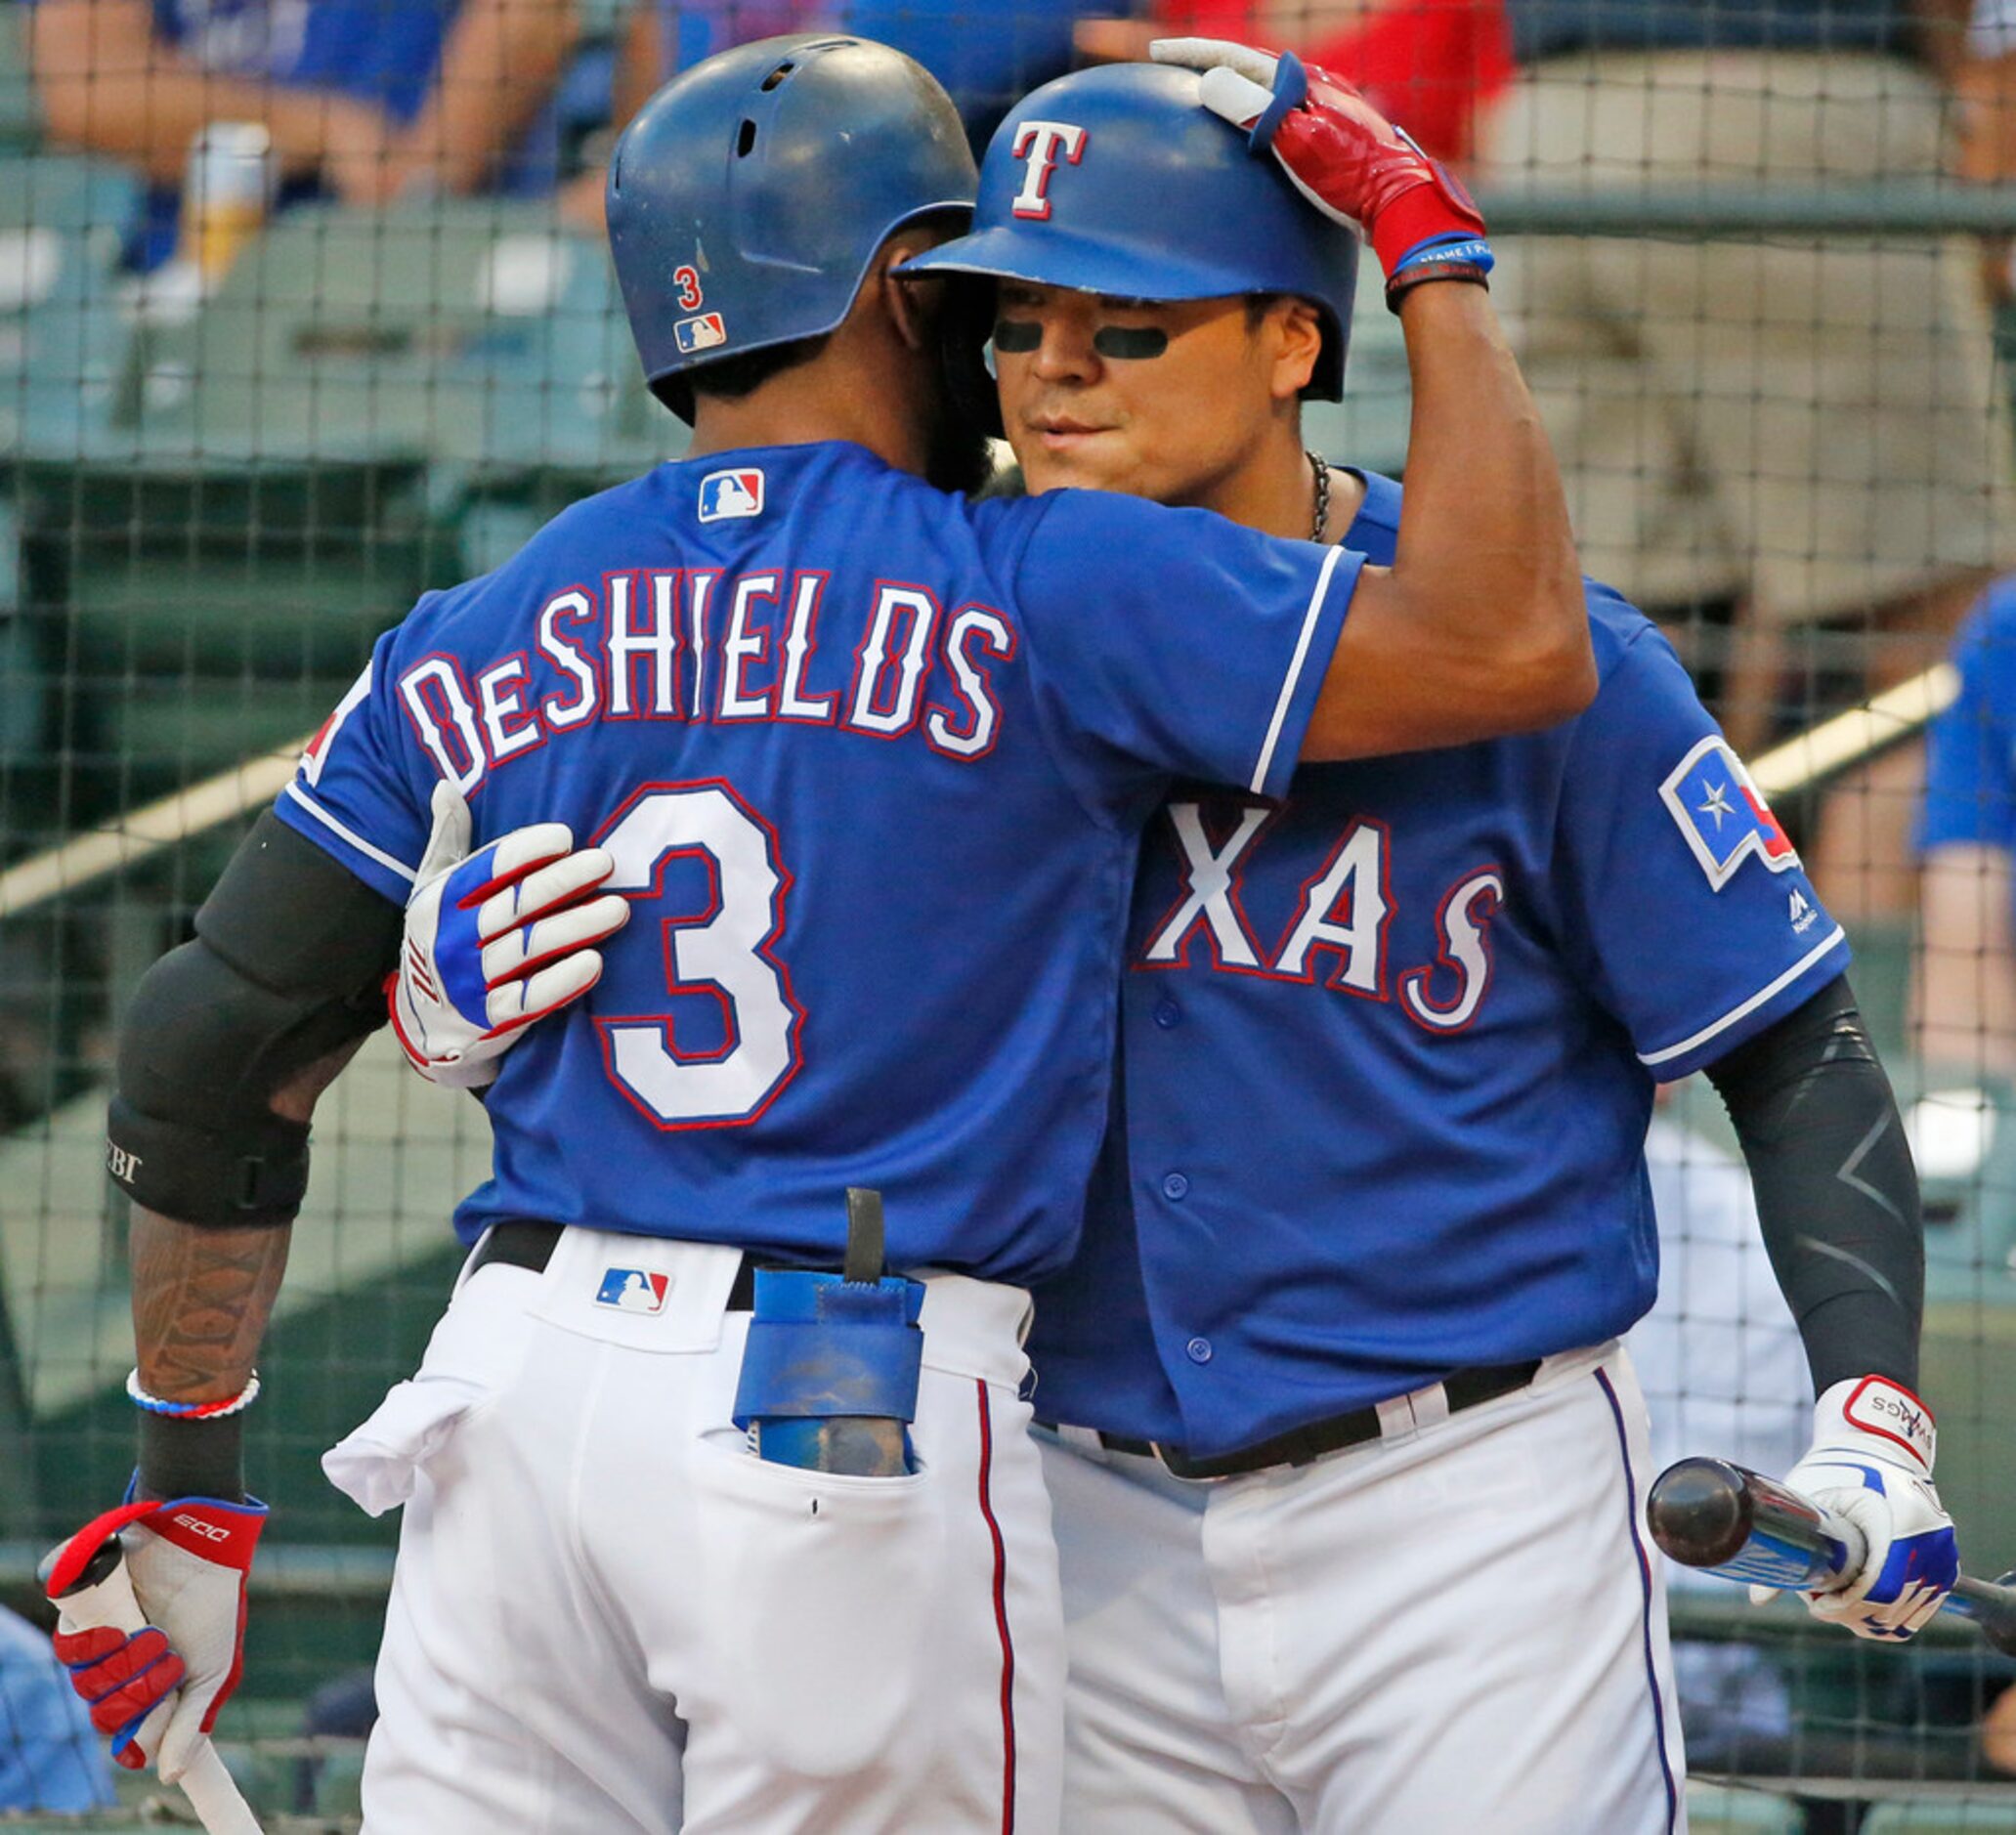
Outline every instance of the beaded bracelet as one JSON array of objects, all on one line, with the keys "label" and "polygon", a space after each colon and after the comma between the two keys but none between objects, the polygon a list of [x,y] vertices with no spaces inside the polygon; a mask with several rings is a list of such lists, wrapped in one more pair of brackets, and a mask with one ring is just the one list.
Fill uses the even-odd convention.
[{"label": "beaded bracelet", "polygon": [[156,1415],[187,1420],[216,1419],[237,1414],[250,1406],[260,1392],[260,1381],[256,1371],[251,1372],[243,1389],[236,1396],[221,1400],[196,1403],[178,1403],[153,1396],[142,1387],[139,1370],[135,1367],[126,1380],[126,1393],[141,1410]]}]

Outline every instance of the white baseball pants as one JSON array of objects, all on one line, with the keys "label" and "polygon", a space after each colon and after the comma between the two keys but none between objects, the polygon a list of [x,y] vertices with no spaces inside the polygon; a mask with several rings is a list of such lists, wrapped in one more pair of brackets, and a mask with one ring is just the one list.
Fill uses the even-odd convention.
[{"label": "white baseball pants", "polygon": [[1146,1458],[1083,1450],[1078,1436],[1044,1446],[1063,1579],[1069,1648],[1065,1825],[1072,1835],[1665,1835],[1685,1830],[1684,1774],[1658,1556],[1642,1528],[1648,1466],[1645,1408],[1625,1353],[1616,1346],[1549,1359],[1530,1388],[1449,1416],[1438,1384],[1385,1408],[1387,1435],[1302,1468],[1187,1484]]},{"label": "white baseball pants", "polygon": [[1050,1514],[1020,1389],[1027,1297],[1019,1290],[950,1275],[927,1281],[916,1473],[894,1478],[820,1474],[757,1461],[729,1421],[749,1315],[725,1310],[738,1251],[567,1228],[542,1273],[494,1262],[462,1279],[419,1370],[323,1462],[333,1481],[375,1514],[402,1501],[407,1508],[376,1682],[380,1711],[363,1780],[365,1828],[376,1835],[1049,1835],[1058,1828],[1063,1642]]}]

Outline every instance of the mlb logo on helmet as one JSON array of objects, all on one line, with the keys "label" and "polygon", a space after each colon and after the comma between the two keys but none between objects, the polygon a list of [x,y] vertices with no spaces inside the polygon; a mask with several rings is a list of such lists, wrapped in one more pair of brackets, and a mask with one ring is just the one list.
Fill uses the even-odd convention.
[{"label": "mlb logo on helmet", "polygon": [[1757,856],[1770,872],[1780,873],[1800,865],[1796,851],[1734,750],[1721,736],[1709,736],[1694,746],[1662,784],[1659,793],[1713,888],[1720,891],[1747,857]]},{"label": "mlb logo on helmet", "polygon": [[677,320],[673,328],[678,351],[686,355],[720,346],[726,342],[727,336],[722,316],[716,311]]},{"label": "mlb logo on helmet", "polygon": [[611,1267],[605,1271],[595,1297],[595,1303],[637,1313],[656,1314],[664,1309],[671,1282],[668,1274],[636,1268]]},{"label": "mlb logo on helmet", "polygon": [[765,475],[760,468],[739,468],[710,473],[704,477],[699,488],[698,518],[702,523],[734,518],[753,517],[763,511],[765,496]]}]

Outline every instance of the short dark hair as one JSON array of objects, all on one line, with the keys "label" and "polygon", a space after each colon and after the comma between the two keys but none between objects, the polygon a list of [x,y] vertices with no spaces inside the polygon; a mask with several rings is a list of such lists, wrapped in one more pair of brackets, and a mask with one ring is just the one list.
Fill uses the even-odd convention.
[{"label": "short dark hair", "polygon": [[728,400],[742,400],[774,376],[814,359],[829,344],[830,332],[726,357],[663,378],[651,386],[656,398],[683,420],[692,421],[696,395]]}]

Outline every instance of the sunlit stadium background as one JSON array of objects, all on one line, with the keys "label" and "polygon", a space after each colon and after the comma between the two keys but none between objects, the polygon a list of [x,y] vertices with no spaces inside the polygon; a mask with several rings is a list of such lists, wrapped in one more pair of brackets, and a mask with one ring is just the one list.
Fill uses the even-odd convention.
[{"label": "sunlit stadium background", "polygon": [[[1100,21],[1045,0],[817,6],[594,0],[358,0],[348,30],[420,11],[442,27],[485,3],[523,40],[483,66],[499,99],[429,149],[399,124],[429,121],[424,82],[359,138],[356,67],[287,79],[350,98],[318,149],[285,151],[287,203],[261,226],[229,221],[231,127],[247,113],[242,83],[207,112],[213,195],[131,109],[149,54],[177,70],[315,34],[341,0],[29,0],[0,13],[0,1600],[42,1625],[37,1555],[119,1494],[132,1461],[124,1207],[102,1175],[102,1112],[120,1009],[146,964],[182,937],[216,872],[382,630],[425,589],[488,570],[568,500],[678,454],[684,431],[642,391],[599,231],[595,193],[614,126],[658,76],[736,38],[836,21],[912,48],[955,90],[978,145],[1010,99],[1090,56],[1134,53],[1156,21],[1313,48],[1465,159],[1519,92],[1518,38],[1495,0],[1382,0],[1278,5],[1187,0]],[[1885,627],[1852,606],[1761,635],[1741,584],[1707,564],[1653,604],[1715,705],[1761,678],[1764,701],[1729,710],[1857,947],[1856,982],[1912,1112],[1931,1217],[1925,1390],[1942,1414],[1942,1483],[1973,1572],[2016,1567],[2016,1109],[1988,991],[1972,1040],[1920,1051],[1909,1015],[1919,922],[1909,840],[1916,723],[1949,686],[1919,673],[1946,652],[1961,604]],[[318,1114],[315,1174],[246,1430],[253,1486],[276,1510],[256,1571],[245,1684],[219,1728],[228,1756],[264,1813],[341,1825],[356,1813],[355,1680],[376,1645],[395,1525],[368,1521],[322,1481],[316,1461],[415,1359],[458,1261],[447,1215],[486,1163],[482,1110],[407,1076],[380,1035]],[[1964,380],[1937,451],[1901,440],[1889,455],[1898,488],[1936,499],[1955,441],[2013,458],[1988,329],[2016,208],[1991,107],[2004,53],[1994,33],[1927,21],[1913,61],[1855,44],[1813,64],[1862,103],[1837,131],[1878,137],[1866,100],[1887,78],[1946,97],[1936,159],[1871,154],[1789,177],[1765,160],[1640,172],[1540,138],[1474,175],[1507,257],[1546,235],[1622,274],[1719,245],[1762,243],[1796,266],[1882,248],[1926,294],[1963,270],[1980,317],[1940,332]],[[1714,1588],[1684,1594],[1674,1611],[1703,1680],[1692,1721],[1695,1829],[2016,1829],[2016,1737],[1982,1726],[2016,1666],[1945,1627],[1907,1651],[1869,1648]],[[1672,1324],[1651,1397],[1683,1450],[1745,1453],[1800,1433],[1793,1341],[1759,1315],[1761,1250],[1691,1217],[1729,1206],[1731,1142],[1712,1095],[1686,1089],[1660,1122]],[[1784,301],[1771,284],[1708,296],[1658,346],[1589,344],[1574,384],[1637,430],[1574,487],[1667,506],[1676,470],[1709,492],[1710,461],[1643,408],[1653,388],[1714,394],[1673,370]],[[1310,411],[1309,442],[1340,461],[1402,472],[1408,421],[1405,359],[1367,264],[1343,405]],[[1741,401],[1759,429],[1752,500],[1784,484],[1764,423],[1827,383],[1780,357],[1756,363]],[[1796,523],[1770,532],[1792,560],[1855,571],[1859,554]],[[1906,687],[1830,749],[1802,736],[1898,682]],[[1696,107],[1745,76],[1714,56],[1712,11]],[[1811,500],[1838,489],[1822,450],[1791,483]],[[1945,578],[1935,501],[1917,573]],[[1888,296],[1859,304],[1880,367]],[[2004,511],[1972,498],[1945,508],[1989,528]],[[0,1675],[0,1781],[15,1726]],[[117,1822],[158,1789],[125,1779]],[[1980,902],[2005,913],[2011,886],[1988,879]],[[1737,1421],[1752,1440],[1701,1444]],[[1965,143],[1953,96],[1976,99]]]}]

